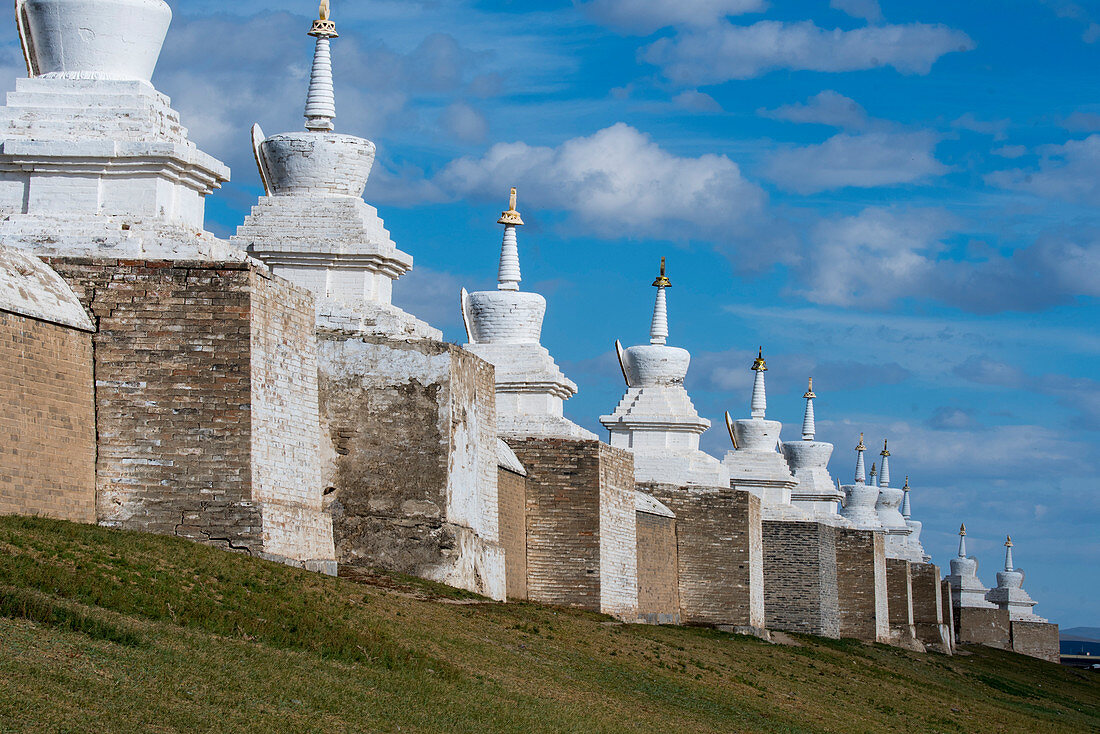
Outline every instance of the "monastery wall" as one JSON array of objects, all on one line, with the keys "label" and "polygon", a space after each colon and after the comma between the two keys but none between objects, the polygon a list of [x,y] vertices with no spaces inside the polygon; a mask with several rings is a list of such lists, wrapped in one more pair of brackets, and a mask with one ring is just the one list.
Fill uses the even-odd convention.
[{"label": "monastery wall", "polygon": [[551,439],[521,439],[507,441],[527,471],[527,572],[528,598],[534,601],[599,611],[633,622],[637,618],[637,543],[633,491],[633,462],[630,454],[594,440]]},{"label": "monastery wall", "polygon": [[[253,463],[277,455],[287,468],[297,463],[308,466],[314,445],[308,438],[316,425],[309,406],[317,394],[310,381],[313,349],[312,333],[301,328],[311,312],[301,291],[251,264],[57,258],[49,260],[97,320],[99,329],[94,336],[95,401],[99,441],[96,469],[97,519],[103,525],[183,537],[334,573],[328,525],[319,508],[320,485],[313,479],[316,495],[307,501],[303,476],[290,470],[282,477]],[[279,340],[284,354],[296,353],[297,373],[265,340]]]},{"label": "monastery wall", "polygon": [[886,559],[889,620],[892,633],[902,638],[915,639],[916,635],[914,623],[912,576],[909,562],[904,560],[889,558]]},{"label": "monastery wall", "polygon": [[0,310],[0,486],[0,514],[38,515],[92,524],[96,521],[95,503],[95,409],[93,397],[92,335],[86,331]]},{"label": "monastery wall", "polygon": [[955,607],[954,612],[958,644],[978,644],[1003,649],[1012,649],[1010,622],[1007,610],[991,608]]},{"label": "monastery wall", "polygon": [[638,615],[640,620],[653,624],[680,624],[677,571],[677,531],[675,518],[643,512],[637,512]]},{"label": "monastery wall", "polygon": [[932,646],[944,653],[950,653],[953,647],[953,635],[949,625],[943,620],[943,605],[940,568],[934,564],[910,563],[911,575],[913,618],[917,639],[927,646]]},{"label": "monastery wall", "polygon": [[455,346],[432,340],[399,341],[382,337],[323,330],[318,332],[319,378],[322,431],[322,474],[325,478],[327,506],[333,517],[337,557],[340,564],[376,566],[435,580],[501,600],[506,597],[505,552],[500,543],[493,369],[490,365]]},{"label": "monastery wall", "polygon": [[1016,652],[1045,660],[1054,663],[1060,663],[1060,641],[1058,625],[1042,622],[1012,621],[1010,625],[1011,631],[1012,650]]},{"label": "monastery wall", "polygon": [[838,588],[838,600],[840,612],[840,636],[882,642],[889,641],[889,610],[887,594],[885,547],[882,533],[844,528],[837,528],[836,544]]},{"label": "monastery wall", "polygon": [[681,619],[686,624],[760,630],[765,627],[763,552],[760,499],[749,493],[728,488],[672,485],[645,483],[638,485],[638,489],[656,498],[675,513],[677,522],[678,581]]},{"label": "monastery wall", "polygon": [[768,628],[837,638],[840,628],[837,569],[836,532],[833,527],[819,523],[809,522],[764,520],[762,524],[765,613]]},{"label": "monastery wall", "polygon": [[497,482],[498,492],[500,539],[505,553],[506,595],[509,600],[524,600],[528,599],[527,578],[526,488],[526,477],[504,468],[499,468]]}]

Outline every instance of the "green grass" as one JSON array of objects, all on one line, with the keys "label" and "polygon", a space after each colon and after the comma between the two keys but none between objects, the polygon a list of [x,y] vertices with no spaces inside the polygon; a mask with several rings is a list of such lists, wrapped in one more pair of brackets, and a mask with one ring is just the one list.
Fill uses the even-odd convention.
[{"label": "green grass", "polygon": [[605,616],[535,605],[480,603],[470,595],[386,573],[368,585],[323,577],[179,540],[44,520],[0,517],[0,732],[348,732],[371,731],[434,732],[1071,732],[1100,731],[1100,676],[990,649],[972,648],[963,656],[917,655],[889,647],[795,636],[801,646],[780,646],[711,630],[614,624]]}]

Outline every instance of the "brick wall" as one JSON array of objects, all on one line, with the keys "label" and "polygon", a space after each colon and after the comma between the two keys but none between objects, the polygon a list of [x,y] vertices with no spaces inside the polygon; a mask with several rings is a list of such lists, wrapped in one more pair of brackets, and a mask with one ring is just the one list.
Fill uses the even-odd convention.
[{"label": "brick wall", "polygon": [[954,612],[959,644],[978,644],[1007,650],[1012,648],[1009,616],[1007,610],[965,607],[955,607]]},{"label": "brick wall", "polygon": [[334,572],[329,522],[320,511],[320,483],[307,475],[316,449],[312,404],[317,400],[312,380],[312,301],[304,292],[249,263],[230,263],[56,258],[49,261],[96,318],[99,330],[94,336],[95,399],[99,441],[96,468],[97,520],[105,525],[178,536]]},{"label": "brick wall", "polygon": [[890,626],[895,633],[900,633],[903,637],[915,638],[914,615],[912,600],[912,579],[909,561],[889,558],[886,561],[889,620]]},{"label": "brick wall", "polygon": [[1049,623],[1018,621],[1011,621],[1010,626],[1011,630],[1012,650],[1016,652],[1056,663],[1060,663],[1060,642],[1058,625]]},{"label": "brick wall", "polygon": [[527,472],[527,576],[528,598],[540,602],[600,611],[633,621],[637,614],[636,536],[633,491],[633,466],[630,454],[593,440],[545,439],[508,440]]},{"label": "brick wall", "polygon": [[637,530],[638,598],[638,615],[640,619],[653,624],[680,624],[677,570],[677,535],[675,518],[638,512],[636,516]]},{"label": "brick wall", "polygon": [[0,514],[40,515],[86,523],[95,523],[95,420],[93,396],[92,334],[0,311]]},{"label": "brick wall", "polygon": [[833,637],[839,637],[839,616],[835,534],[835,528],[818,523],[764,520],[762,524],[765,611],[767,628]]},{"label": "brick wall", "polygon": [[498,468],[499,525],[501,542],[505,553],[506,583],[507,599],[524,600],[528,599],[527,586],[527,545],[525,507],[526,499],[526,477],[503,468]]},{"label": "brick wall", "polygon": [[957,629],[955,623],[954,609],[952,603],[950,582],[944,578],[940,583],[941,591],[941,608],[943,621],[949,630],[952,650],[954,650],[957,642]]},{"label": "brick wall", "polygon": [[840,614],[840,636],[880,642],[887,642],[889,630],[888,600],[885,585],[885,553],[882,533],[844,528],[836,528],[836,543],[838,590],[838,602]]},{"label": "brick wall", "polygon": [[375,566],[428,578],[499,599],[507,596],[504,548],[500,546],[495,423],[495,383],[492,366],[453,345],[429,340],[406,341],[324,330],[317,333],[322,434],[322,475],[326,477],[327,506],[332,512],[337,554],[340,564]]},{"label": "brick wall", "polygon": [[913,617],[917,639],[926,645],[933,646],[943,652],[950,652],[952,647],[952,635],[949,625],[943,621],[943,605],[941,579],[939,567],[933,564],[913,563],[911,567]]},{"label": "brick wall", "polygon": [[763,628],[765,624],[763,588],[763,559],[760,500],[748,492],[717,487],[679,486],[646,483],[637,488],[655,497],[675,513],[677,521],[677,550],[680,612],[683,623],[713,626]]}]

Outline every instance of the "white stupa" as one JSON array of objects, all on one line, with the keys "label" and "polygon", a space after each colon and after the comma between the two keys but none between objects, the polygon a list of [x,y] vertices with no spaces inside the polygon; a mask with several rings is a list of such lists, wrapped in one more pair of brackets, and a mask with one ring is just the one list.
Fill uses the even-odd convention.
[{"label": "white stupa", "polygon": [[254,151],[265,193],[230,241],[265,262],[274,273],[312,291],[317,298],[318,324],[330,328],[397,338],[442,338],[441,332],[391,304],[393,282],[412,268],[412,256],[397,249],[376,209],[361,199],[375,159],[375,145],[369,140],[333,132],[336,115],[330,44],[339,35],[330,17],[328,0],[324,1],[309,34],[316,39],[312,72],[305,110],[306,130],[265,137],[257,124],[252,131]]},{"label": "white stupa", "polygon": [[16,0],[16,17],[29,77],[18,81],[0,111],[0,235],[6,244],[41,255],[206,260],[245,260],[245,254],[203,231],[205,197],[230,177],[228,167],[195,147],[168,99],[150,83],[173,14],[164,0]]},{"label": "white stupa", "polygon": [[857,458],[854,483],[850,485],[845,485],[841,487],[844,497],[840,514],[858,529],[883,531],[883,528],[876,507],[880,490],[872,483],[868,484],[864,458],[865,447],[863,434],[861,434],[859,443],[856,448]]},{"label": "white stupa", "polygon": [[562,373],[549,353],[539,342],[547,303],[540,294],[520,291],[521,274],[516,229],[524,223],[516,208],[516,189],[512,188],[509,208],[497,222],[505,227],[500,259],[497,290],[469,293],[463,288],[461,296],[462,311],[469,341],[465,348],[494,365],[496,377],[496,402],[498,433],[505,438],[542,438],[597,439],[595,435],[563,417],[563,402],[577,393],[577,386]]},{"label": "white stupa", "polygon": [[816,398],[813,388],[813,379],[810,377],[808,390],[804,396],[806,403],[802,429],[802,441],[781,442],[780,448],[794,477],[799,483],[791,489],[791,503],[813,519],[826,524],[848,526],[848,522],[838,514],[838,503],[844,498],[827,469],[834,448],[833,444],[817,441],[814,402]]},{"label": "white stupa", "polygon": [[923,555],[915,552],[910,542],[912,530],[902,513],[901,508],[906,496],[904,489],[897,489],[890,486],[890,459],[891,453],[888,448],[888,441],[884,441],[884,446],[881,454],[881,468],[877,484],[879,492],[876,504],[876,510],[885,535],[885,548],[887,558],[906,560],[918,563],[923,562]]},{"label": "white stupa", "polygon": [[911,490],[909,476],[906,476],[903,491],[904,495],[901,509],[901,513],[910,531],[907,544],[910,552],[914,557],[920,557],[920,563],[930,563],[932,559],[926,552],[920,540],[923,527],[923,523],[912,519],[910,495]]},{"label": "white stupa", "polygon": [[711,424],[699,416],[683,384],[690,364],[690,355],[686,350],[666,345],[669,332],[668,327],[666,291],[672,285],[665,273],[665,261],[662,257],[660,274],[653,284],[658,290],[651,324],[650,343],[623,349],[619,341],[615,344],[628,390],[612,415],[601,416],[601,422],[610,432],[611,446],[630,450],[634,453],[635,481],[672,484],[682,486],[690,484],[717,487],[729,487],[729,473],[719,461],[699,449],[700,436]]},{"label": "white stupa", "polygon": [[1009,616],[1012,621],[1047,622],[1048,620],[1033,613],[1033,607],[1037,604],[1022,587],[1024,576],[1023,570],[1014,567],[1012,553],[1013,543],[1011,537],[1008,537],[1005,544],[1006,548],[1005,570],[997,574],[997,586],[989,591],[986,596],[986,600],[1009,612]]},{"label": "white stupa", "polygon": [[946,578],[951,588],[952,602],[955,607],[976,608],[996,608],[995,604],[987,601],[986,596],[989,591],[977,577],[978,562],[976,558],[967,556],[965,543],[966,535],[966,527],[962,525],[959,532],[960,540],[958,555],[950,561],[950,568],[951,572]]},{"label": "white stupa", "polygon": [[763,519],[808,519],[809,515],[792,504],[792,491],[800,482],[792,474],[784,456],[778,452],[782,423],[766,419],[766,396],[765,373],[768,369],[761,348],[751,368],[755,375],[750,407],[751,418],[733,421],[727,411],[726,422],[734,448],[726,454],[722,464],[729,470],[731,483],[735,488],[748,491],[762,499]]}]

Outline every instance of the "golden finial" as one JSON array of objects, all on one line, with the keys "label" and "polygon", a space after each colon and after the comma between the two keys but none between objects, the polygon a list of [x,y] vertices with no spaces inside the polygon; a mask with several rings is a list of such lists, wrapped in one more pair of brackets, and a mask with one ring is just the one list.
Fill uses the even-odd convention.
[{"label": "golden finial", "polygon": [[314,22],[308,35],[319,38],[334,38],[338,37],[335,24],[330,18],[331,14],[329,0],[321,0],[319,10],[319,19]]},{"label": "golden finial", "polygon": [[888,457],[892,455],[891,454],[888,449],[888,440],[884,440],[884,446],[883,450],[880,455],[884,457]]},{"label": "golden finial", "polygon": [[908,474],[905,478],[905,482],[903,488],[903,490],[908,491],[910,490],[909,478]]},{"label": "golden finial", "polygon": [[860,435],[860,440],[858,445],[856,448],[857,451],[864,451],[866,448],[864,444],[864,435],[862,432]]},{"label": "golden finial", "polygon": [[803,395],[804,399],[812,399],[817,398],[813,391],[813,377],[809,377],[808,390],[804,396]]},{"label": "golden finial", "polygon": [[966,536],[967,534],[966,527],[965,529],[965,524],[962,524],[959,533],[960,536]]},{"label": "golden finial", "polygon": [[877,470],[876,465],[873,461],[870,471],[871,478],[877,476]]},{"label": "golden finial", "polygon": [[758,356],[755,361],[751,369],[754,371],[766,371],[768,370],[765,359],[763,358],[762,351],[762,345],[759,349]]},{"label": "golden finial", "polygon": [[501,217],[498,221],[498,224],[520,226],[525,225],[517,209],[517,189],[513,186],[510,191],[509,205],[509,209],[502,213]]},{"label": "golden finial", "polygon": [[661,287],[668,288],[672,286],[670,279],[666,275],[666,257],[661,257],[660,273],[652,285],[655,287]]},{"label": "golden finial", "polygon": [[1010,548],[1013,547],[1013,543],[1011,537],[1012,536],[1007,536],[1007,540],[1006,541],[1005,546]]}]

